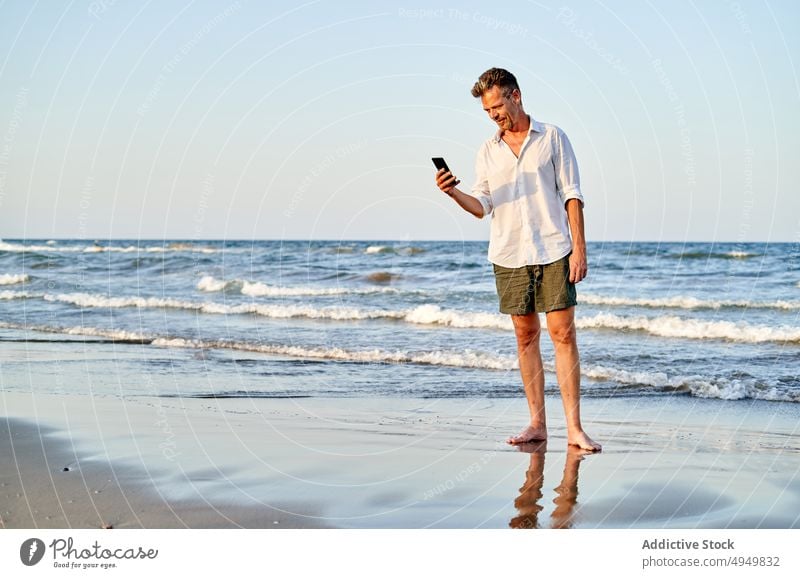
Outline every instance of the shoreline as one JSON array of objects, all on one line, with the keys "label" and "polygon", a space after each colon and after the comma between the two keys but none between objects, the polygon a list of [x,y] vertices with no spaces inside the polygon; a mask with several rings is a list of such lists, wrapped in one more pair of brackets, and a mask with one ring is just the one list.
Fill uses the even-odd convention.
[{"label": "shoreline", "polygon": [[1,397],[6,416],[0,423],[2,526],[9,528],[332,528],[800,528],[800,487],[798,411],[793,405],[770,402],[724,402],[685,397],[583,399],[586,430],[604,445],[603,453],[586,455],[566,446],[559,397],[548,396],[550,440],[518,449],[504,444],[505,436],[525,421],[523,400],[324,398],[282,399],[191,399],[4,393]]}]

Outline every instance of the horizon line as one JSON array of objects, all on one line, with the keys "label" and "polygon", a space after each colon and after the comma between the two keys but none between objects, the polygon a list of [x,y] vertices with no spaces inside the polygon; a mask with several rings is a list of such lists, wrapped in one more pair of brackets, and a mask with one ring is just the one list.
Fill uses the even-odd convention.
[{"label": "horizon line", "polygon": [[[403,239],[377,238],[352,238],[344,239],[322,238],[251,238],[217,237],[198,238],[182,237],[76,237],[49,236],[47,237],[14,237],[0,238],[0,242],[11,241],[84,241],[88,242],[113,241],[145,241],[149,242],[168,241],[199,242],[208,241],[219,242],[223,241],[238,242],[362,242],[380,242],[399,243],[422,242],[479,242],[488,243],[490,239],[447,239],[425,238]],[[587,240],[587,243],[704,243],[731,244],[800,244],[800,240],[783,241],[779,240],[711,240],[669,239],[653,240],[633,239],[625,240],[606,239],[602,240]]]}]

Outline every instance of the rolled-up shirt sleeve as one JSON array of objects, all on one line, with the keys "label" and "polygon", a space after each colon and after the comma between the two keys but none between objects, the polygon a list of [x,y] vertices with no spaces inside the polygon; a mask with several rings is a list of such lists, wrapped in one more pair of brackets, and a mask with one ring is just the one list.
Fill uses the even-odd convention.
[{"label": "rolled-up shirt sleeve", "polygon": [[483,209],[483,215],[484,217],[492,213],[494,207],[492,202],[488,176],[488,169],[484,147],[481,147],[476,158],[475,167],[476,174],[474,184],[471,190],[471,194],[480,202]]},{"label": "rolled-up shirt sleeve", "polygon": [[580,189],[580,180],[578,167],[574,152],[570,142],[566,135],[562,130],[558,129],[555,134],[556,141],[553,148],[555,153],[554,163],[555,167],[556,189],[563,205],[565,205],[569,199],[577,199],[584,205],[584,199]]}]

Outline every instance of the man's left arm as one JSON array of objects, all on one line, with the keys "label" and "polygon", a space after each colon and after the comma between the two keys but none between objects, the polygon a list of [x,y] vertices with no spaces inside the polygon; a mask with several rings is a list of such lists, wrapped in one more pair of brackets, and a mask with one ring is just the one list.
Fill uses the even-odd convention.
[{"label": "man's left arm", "polygon": [[556,189],[567,213],[572,241],[572,252],[569,260],[570,268],[570,282],[577,283],[586,277],[588,269],[584,228],[583,205],[583,196],[580,189],[580,180],[577,162],[571,143],[565,133],[560,129],[556,129],[554,146],[554,162]]},{"label": "man's left arm", "polygon": [[574,283],[578,283],[586,277],[588,272],[588,265],[586,253],[586,246],[584,228],[583,203],[579,199],[571,198],[566,203],[566,207],[572,240],[572,252],[569,259],[570,271],[570,282]]}]

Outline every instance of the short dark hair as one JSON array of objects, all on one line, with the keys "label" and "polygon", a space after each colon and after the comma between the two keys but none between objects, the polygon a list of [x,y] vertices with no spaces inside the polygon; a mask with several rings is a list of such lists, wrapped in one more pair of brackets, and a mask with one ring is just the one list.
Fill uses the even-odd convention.
[{"label": "short dark hair", "polygon": [[495,86],[497,86],[503,89],[504,95],[508,96],[514,90],[519,88],[516,78],[511,72],[501,68],[491,68],[480,75],[479,79],[474,85],[471,91],[472,95],[477,98],[481,97],[485,92]]}]

